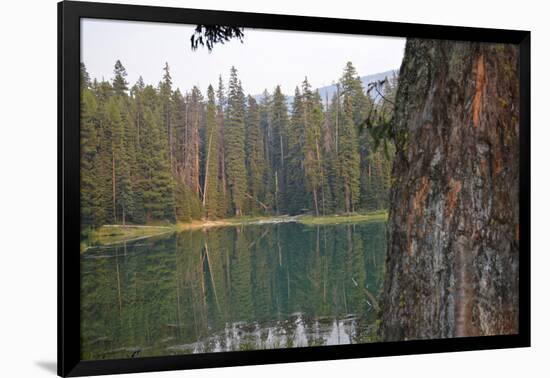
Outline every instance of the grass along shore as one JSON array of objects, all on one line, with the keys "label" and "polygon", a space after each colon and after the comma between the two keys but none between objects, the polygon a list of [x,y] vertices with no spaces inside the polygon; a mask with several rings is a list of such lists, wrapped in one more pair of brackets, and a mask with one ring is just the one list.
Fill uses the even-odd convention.
[{"label": "grass along shore", "polygon": [[339,215],[317,216],[312,216],[306,215],[298,217],[298,222],[307,225],[326,225],[337,224],[354,223],[374,221],[386,221],[388,217],[388,213],[384,210],[385,211],[380,211],[365,213],[359,213]]},{"label": "grass along shore", "polygon": [[377,211],[375,212],[320,216],[305,215],[291,216],[246,216],[214,220],[194,220],[188,223],[180,222],[176,224],[158,225],[104,225],[91,232],[87,241],[81,243],[81,253],[85,251],[92,246],[103,246],[110,245],[126,241],[133,241],[179,231],[198,230],[204,230],[212,228],[227,227],[232,227],[246,225],[255,225],[285,223],[300,223],[309,226],[341,224],[357,223],[373,221],[386,221],[388,215],[387,211]]}]

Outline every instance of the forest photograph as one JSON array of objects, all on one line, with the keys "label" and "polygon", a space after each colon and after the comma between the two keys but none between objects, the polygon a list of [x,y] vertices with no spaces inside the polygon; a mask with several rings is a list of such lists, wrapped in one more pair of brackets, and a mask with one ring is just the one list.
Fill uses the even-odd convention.
[{"label": "forest photograph", "polygon": [[80,68],[80,359],[91,360],[464,337],[518,334],[519,311],[519,50],[517,45],[423,39],[269,30],[215,25],[197,25],[81,19]]}]

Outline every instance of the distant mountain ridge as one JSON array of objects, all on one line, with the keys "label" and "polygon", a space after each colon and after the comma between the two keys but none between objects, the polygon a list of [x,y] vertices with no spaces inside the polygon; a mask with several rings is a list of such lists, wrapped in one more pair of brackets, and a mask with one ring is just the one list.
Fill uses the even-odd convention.
[{"label": "distant mountain ridge", "polygon": [[[398,75],[400,69],[395,69],[386,71],[369,75],[361,76],[360,78],[362,82],[363,86],[366,91],[369,83],[376,81],[382,80],[386,78],[391,79],[394,75]],[[324,105],[328,96],[329,103],[337,90],[336,81],[335,83],[330,85],[321,87],[316,90],[318,90]],[[294,96],[286,96],[287,104],[290,110],[294,100]],[[253,95],[256,101],[260,102],[264,94]]]}]

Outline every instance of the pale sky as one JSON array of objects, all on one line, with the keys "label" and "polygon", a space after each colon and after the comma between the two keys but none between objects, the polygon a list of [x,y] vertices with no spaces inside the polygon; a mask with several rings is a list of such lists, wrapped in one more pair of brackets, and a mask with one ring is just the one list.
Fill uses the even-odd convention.
[{"label": "pale sky", "polygon": [[81,20],[81,61],[85,63],[91,78],[110,80],[113,76],[114,63],[120,59],[128,74],[127,80],[132,86],[141,74],[146,84],[157,85],[161,79],[165,62],[169,64],[174,85],[184,92],[197,85],[204,94],[211,83],[216,89],[220,73],[226,87],[231,65],[236,66],[246,94],[261,94],[266,87],[271,93],[278,83],[286,95],[294,95],[294,87],[301,84],[306,74],[313,88],[330,85],[340,77],[346,62],[351,60],[361,77],[393,69],[399,69],[404,51],[405,39],[401,38],[268,30],[244,28],[244,44],[235,39],[225,44],[216,44],[211,54],[204,46],[192,52],[190,45],[190,38],[194,30],[194,25],[85,19]]}]

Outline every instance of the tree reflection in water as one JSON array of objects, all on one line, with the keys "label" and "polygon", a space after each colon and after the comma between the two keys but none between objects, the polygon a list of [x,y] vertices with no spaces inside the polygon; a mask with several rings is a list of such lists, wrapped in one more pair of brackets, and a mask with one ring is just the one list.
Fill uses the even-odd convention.
[{"label": "tree reflection in water", "polygon": [[376,322],[376,300],[382,284],[385,253],[385,222],[367,222],[351,225],[306,226],[299,224],[256,225],[183,232],[169,236],[139,241],[133,244],[91,249],[81,256],[81,359],[125,358],[177,354],[344,344],[369,342]]}]

